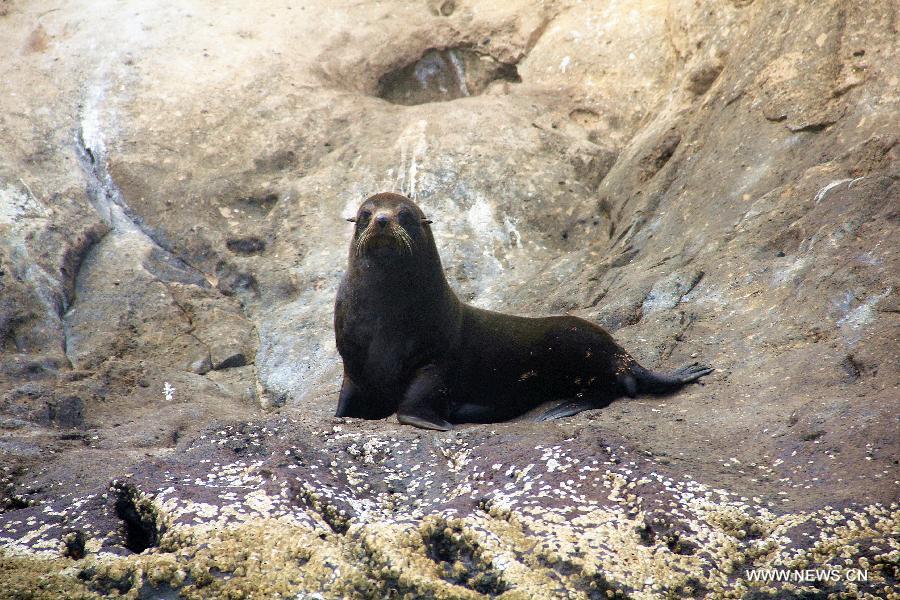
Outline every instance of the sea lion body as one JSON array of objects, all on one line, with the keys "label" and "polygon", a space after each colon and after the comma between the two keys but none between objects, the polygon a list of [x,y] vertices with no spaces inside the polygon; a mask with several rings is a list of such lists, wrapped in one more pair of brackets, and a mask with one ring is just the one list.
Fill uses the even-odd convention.
[{"label": "sea lion body", "polygon": [[401,422],[425,428],[447,430],[453,423],[506,421],[550,400],[564,401],[541,416],[542,420],[572,415],[586,409],[603,407],[619,396],[672,391],[712,371],[706,366],[692,365],[667,376],[644,369],[599,326],[574,316],[528,318],[484,310],[461,303],[446,281],[428,221],[413,201],[396,194],[379,194],[365,200],[358,213],[348,269],[338,291],[335,308],[335,339],[344,364],[344,378],[336,416],[380,419],[396,413]]}]

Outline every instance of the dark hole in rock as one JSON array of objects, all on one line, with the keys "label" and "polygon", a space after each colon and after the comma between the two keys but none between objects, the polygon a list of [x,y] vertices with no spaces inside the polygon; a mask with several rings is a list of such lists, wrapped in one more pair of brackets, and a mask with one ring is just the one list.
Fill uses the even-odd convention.
[{"label": "dark hole in rock", "polygon": [[509,589],[488,561],[482,558],[480,549],[477,544],[472,543],[463,536],[460,529],[438,526],[423,538],[427,556],[440,567],[442,579],[456,585],[460,585],[491,597],[501,594]]},{"label": "dark hole in rock", "polygon": [[253,236],[247,236],[249,237],[234,238],[226,241],[226,246],[231,252],[242,255],[250,255],[257,254],[265,250],[266,245],[265,241]]},{"label": "dark hole in rock", "polygon": [[458,98],[478,95],[484,92],[493,81],[521,82],[516,65],[501,62],[489,56],[465,48],[429,49],[416,61],[385,74],[379,79],[377,96],[395,104],[410,105],[452,100]]},{"label": "dark hole in rock", "polygon": [[27,508],[33,504],[26,498],[18,495],[13,495],[6,498],[0,499],[0,513]]},{"label": "dark hole in rock", "polygon": [[62,536],[63,547],[62,552],[63,556],[77,560],[82,559],[85,555],[85,551],[86,537],[82,530],[74,530],[66,533]]},{"label": "dark hole in rock", "polygon": [[124,542],[125,547],[135,553],[139,553],[149,548],[157,546],[165,528],[161,526],[157,512],[149,501],[132,485],[126,483],[114,482],[113,489],[116,495],[115,504],[116,514],[123,524]]},{"label": "dark hole in rock", "polygon": [[221,370],[245,366],[247,362],[245,355],[241,352],[235,352],[226,356],[219,361],[212,364],[213,370]]},{"label": "dark hole in rock", "polygon": [[53,424],[64,427],[82,427],[84,424],[83,412],[84,406],[82,399],[76,396],[67,396],[62,398],[45,401],[45,415],[39,420],[46,423]]}]

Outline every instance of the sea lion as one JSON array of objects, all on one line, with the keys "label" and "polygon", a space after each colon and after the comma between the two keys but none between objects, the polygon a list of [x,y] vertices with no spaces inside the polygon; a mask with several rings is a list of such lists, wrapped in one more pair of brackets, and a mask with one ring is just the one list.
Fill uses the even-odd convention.
[{"label": "sea lion", "polygon": [[526,318],[480,309],[462,303],[447,283],[430,227],[431,222],[412,200],[396,193],[379,193],[365,200],[352,220],[356,225],[350,249],[348,269],[337,292],[334,321],[337,348],[343,360],[344,374],[336,416],[381,419],[396,413],[399,422],[426,429],[449,430],[453,423],[508,421],[550,400],[563,401],[540,416],[540,420],[553,419],[608,405],[616,396],[671,392],[713,371],[710,367],[695,363],[668,374],[655,373],[639,365],[601,326],[573,316]]}]

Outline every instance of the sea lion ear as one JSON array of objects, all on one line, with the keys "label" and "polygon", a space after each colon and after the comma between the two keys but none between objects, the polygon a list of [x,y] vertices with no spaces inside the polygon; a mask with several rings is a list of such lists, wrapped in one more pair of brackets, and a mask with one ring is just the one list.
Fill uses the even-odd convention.
[{"label": "sea lion ear", "polygon": [[420,222],[424,225],[432,224],[434,222],[431,220],[426,218],[422,218]]},{"label": "sea lion ear", "polygon": [[346,218],[346,221],[353,223],[356,223],[357,221],[356,217],[349,217],[351,218]]}]

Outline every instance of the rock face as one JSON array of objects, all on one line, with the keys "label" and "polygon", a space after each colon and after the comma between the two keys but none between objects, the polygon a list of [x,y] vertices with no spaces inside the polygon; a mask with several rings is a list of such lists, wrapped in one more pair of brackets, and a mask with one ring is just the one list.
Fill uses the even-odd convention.
[{"label": "rock face", "polygon": [[[0,141],[0,597],[323,597],[506,598],[888,596],[898,579],[898,383],[900,52],[896,2],[795,1],[421,2],[227,4],[125,2],[64,6],[37,0],[0,2]],[[333,419],[341,369],[331,330],[331,311],[352,228],[343,221],[365,197],[382,190],[412,194],[429,214],[449,279],[461,298],[480,306],[526,315],[573,313],[602,324],[645,365],[663,370],[702,358],[717,373],[672,397],[628,400],[560,422],[462,426],[450,434],[419,431],[396,423]],[[840,576],[821,581],[753,582],[747,569],[835,568]]]}]

